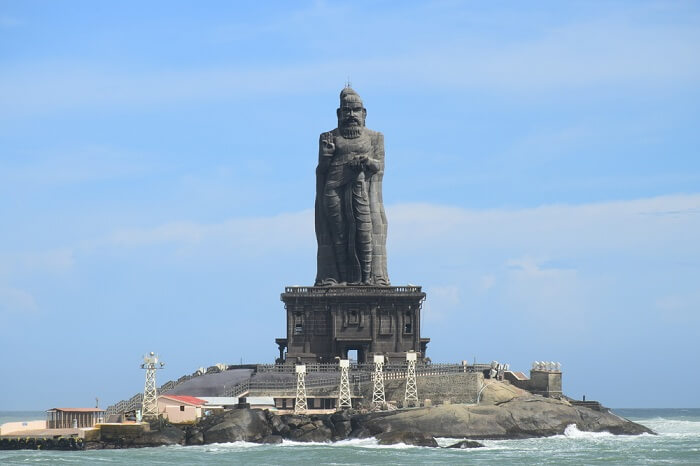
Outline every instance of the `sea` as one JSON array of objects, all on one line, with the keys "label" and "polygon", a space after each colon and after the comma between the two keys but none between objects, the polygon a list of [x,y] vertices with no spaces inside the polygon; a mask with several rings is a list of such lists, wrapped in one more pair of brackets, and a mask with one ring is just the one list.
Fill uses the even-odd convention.
[{"label": "sea", "polygon": [[[249,464],[278,465],[292,464],[331,465],[379,464],[384,465],[439,464],[520,465],[630,465],[669,464],[700,465],[700,409],[613,409],[616,414],[647,426],[659,435],[617,436],[607,433],[580,432],[574,425],[568,427],[564,434],[551,437],[520,440],[484,440],[485,448],[463,450],[406,446],[402,445],[380,446],[373,439],[351,440],[334,443],[310,443],[285,442],[280,445],[260,445],[242,442],[183,447],[175,446],[135,449],[84,451],[0,451],[0,464],[119,465],[161,464],[166,465]],[[44,412],[0,412],[0,423],[21,420],[44,419]],[[444,447],[460,439],[439,438],[438,442]]]}]

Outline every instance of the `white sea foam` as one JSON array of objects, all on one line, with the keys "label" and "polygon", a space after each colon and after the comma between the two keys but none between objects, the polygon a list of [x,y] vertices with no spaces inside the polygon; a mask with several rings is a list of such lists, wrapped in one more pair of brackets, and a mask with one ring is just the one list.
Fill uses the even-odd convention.
[{"label": "white sea foam", "polygon": [[604,431],[602,432],[596,432],[580,431],[575,424],[569,424],[565,429],[563,436],[569,438],[594,439],[609,437],[613,437],[613,434]]},{"label": "white sea foam", "polygon": [[331,443],[325,442],[301,442],[289,440],[283,440],[282,446],[297,447],[317,446],[350,447],[376,449],[395,449],[422,448],[411,445],[407,445],[402,443],[391,445],[379,445],[374,437],[369,438],[359,439],[347,439]]},{"label": "white sea foam", "polygon": [[655,418],[651,419],[638,421],[640,423],[650,428],[659,434],[666,436],[668,435],[680,437],[700,437],[700,422],[696,421],[660,418]]}]

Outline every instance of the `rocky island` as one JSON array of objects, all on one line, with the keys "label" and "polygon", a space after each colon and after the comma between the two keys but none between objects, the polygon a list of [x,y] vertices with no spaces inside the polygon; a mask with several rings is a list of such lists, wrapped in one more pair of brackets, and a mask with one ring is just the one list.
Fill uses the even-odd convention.
[{"label": "rocky island", "polygon": [[[372,412],[352,408],[331,414],[278,414],[273,411],[247,408],[233,409],[203,418],[195,424],[187,425],[154,422],[146,429],[134,429],[132,433],[114,432],[102,427],[104,432],[85,442],[86,449],[113,448],[126,448],[167,445],[198,445],[241,441],[265,444],[280,443],[284,440],[303,442],[332,442],[355,438],[375,437],[379,444],[403,443],[409,445],[437,447],[436,437],[471,440],[500,439],[515,439],[561,435],[569,425],[575,425],[580,431],[605,432],[621,435],[655,434],[649,428],[618,416],[604,408],[600,410],[575,405],[565,399],[558,400],[531,394],[501,382],[494,382],[491,389],[484,390],[484,400],[478,404],[446,404],[439,406]],[[452,446],[459,448],[480,446],[479,442],[459,442]]]}]

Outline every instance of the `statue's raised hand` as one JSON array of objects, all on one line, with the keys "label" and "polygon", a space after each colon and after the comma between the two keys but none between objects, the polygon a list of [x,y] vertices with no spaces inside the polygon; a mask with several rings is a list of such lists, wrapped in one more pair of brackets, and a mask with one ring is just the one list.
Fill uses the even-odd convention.
[{"label": "statue's raised hand", "polygon": [[333,154],[335,150],[335,146],[334,139],[332,133],[329,132],[324,135],[321,140],[323,153],[331,155]]}]

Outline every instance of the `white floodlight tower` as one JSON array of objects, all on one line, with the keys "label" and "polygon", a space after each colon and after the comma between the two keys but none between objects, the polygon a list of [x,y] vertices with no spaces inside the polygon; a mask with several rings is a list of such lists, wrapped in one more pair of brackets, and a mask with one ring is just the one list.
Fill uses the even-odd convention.
[{"label": "white floodlight tower", "polygon": [[407,368],[405,397],[404,402],[404,407],[407,407],[412,404],[418,405],[417,380],[416,379],[416,369],[417,353],[410,351],[406,353]]},{"label": "white floodlight tower", "polygon": [[307,412],[307,398],[305,386],[305,381],[306,367],[303,363],[296,366],[297,382],[297,387],[295,404],[294,411],[295,414],[302,414]]},{"label": "white floodlight tower", "polygon": [[382,409],[385,404],[385,393],[384,386],[383,367],[385,359],[384,355],[374,355],[374,360],[375,370],[373,376],[374,380],[373,391],[373,409],[378,410]]},{"label": "white floodlight tower", "polygon": [[149,354],[143,357],[144,362],[141,366],[141,368],[146,370],[146,375],[144,393],[142,405],[142,417],[145,418],[150,417],[150,418],[158,416],[157,405],[156,370],[163,368],[165,364],[159,361],[159,357],[154,352],[150,352]]},{"label": "white floodlight tower", "polygon": [[349,378],[348,374],[349,370],[349,359],[342,359],[339,361],[339,365],[341,373],[339,391],[338,405],[337,409],[341,410],[345,408],[352,408],[350,387],[349,386]]}]

